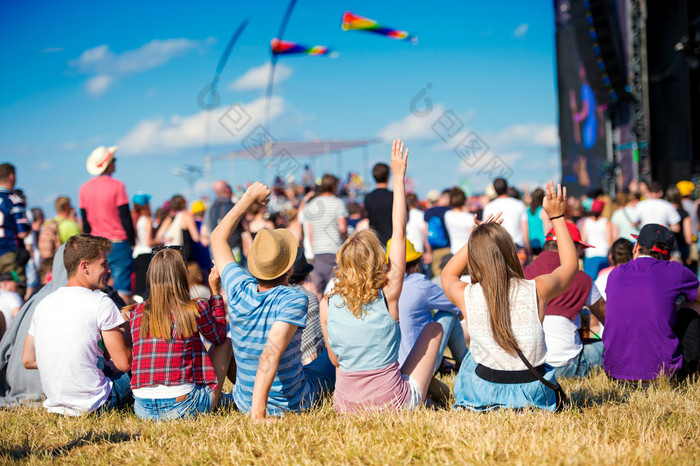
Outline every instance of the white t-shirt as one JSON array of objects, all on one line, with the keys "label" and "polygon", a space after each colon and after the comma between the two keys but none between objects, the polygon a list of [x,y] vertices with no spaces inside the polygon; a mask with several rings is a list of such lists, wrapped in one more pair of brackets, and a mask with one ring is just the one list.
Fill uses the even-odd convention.
[{"label": "white t-shirt", "polygon": [[425,225],[424,212],[416,208],[411,208],[408,213],[408,218],[406,228],[406,237],[413,245],[417,252],[424,252],[424,245],[423,230]]},{"label": "white t-shirt", "polygon": [[342,239],[337,225],[339,219],[348,217],[348,213],[343,201],[335,196],[328,196],[320,195],[307,204],[303,209],[304,215],[304,220],[309,223],[311,227],[312,245],[314,255],[321,254],[335,254],[342,244]]},{"label": "white t-shirt", "polygon": [[681,221],[680,216],[672,204],[662,199],[647,199],[638,203],[635,209],[631,214],[631,220],[636,223],[641,227],[647,224],[654,223],[669,227]]},{"label": "white t-shirt", "polygon": [[472,213],[460,211],[451,210],[444,213],[445,226],[450,238],[450,252],[455,255],[468,241],[471,231],[475,225]]},{"label": "white t-shirt", "polygon": [[517,199],[509,197],[499,197],[487,204],[483,209],[482,220],[486,219],[491,215],[501,212],[503,221],[501,226],[506,229],[513,239],[514,243],[524,247],[524,237],[522,229],[522,222],[527,222],[527,212],[525,204],[521,201]]},{"label": "white t-shirt", "polygon": [[22,308],[21,307],[23,303],[21,298],[19,294],[15,292],[0,289],[0,310],[4,316],[6,325],[6,328],[9,328],[10,324],[13,319],[13,311],[18,308]]},{"label": "white t-shirt", "polygon": [[95,411],[105,402],[111,391],[111,382],[98,367],[98,357],[103,357],[103,352],[98,346],[98,342],[101,338],[100,330],[111,330],[125,322],[114,302],[104,293],[81,287],[62,287],[45,297],[36,307],[28,333],[34,337],[36,359],[39,370],[43,392],[46,396],[43,406],[50,412],[72,415],[78,415]]},{"label": "white t-shirt", "polygon": [[[579,312],[573,321],[564,316],[552,315],[546,315],[542,324],[544,330],[547,349],[546,360],[544,361],[554,367],[561,367],[567,365],[579,354],[583,347],[578,330],[581,326],[581,318]],[[591,290],[585,302],[585,306],[589,307],[601,299],[601,295],[595,284],[592,284]]]},{"label": "white t-shirt", "polygon": [[600,216],[596,221],[592,217],[588,217],[583,221],[582,229],[585,233],[587,243],[594,247],[584,249],[584,255],[586,258],[599,257],[607,257],[609,248],[607,233],[608,218]]}]

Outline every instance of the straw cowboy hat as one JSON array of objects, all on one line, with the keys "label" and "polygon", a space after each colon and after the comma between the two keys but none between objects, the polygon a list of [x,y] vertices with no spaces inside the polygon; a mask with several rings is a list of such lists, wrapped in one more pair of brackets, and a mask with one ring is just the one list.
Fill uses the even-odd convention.
[{"label": "straw cowboy hat", "polygon": [[251,273],[254,277],[263,280],[273,280],[285,274],[294,264],[297,254],[297,241],[292,232],[286,229],[281,229],[269,230],[263,229],[258,232],[255,237],[253,242],[251,251],[248,258],[248,266]]},{"label": "straw cowboy hat", "polygon": [[87,170],[92,176],[100,175],[105,171],[114,158],[114,154],[118,148],[117,146],[112,146],[108,148],[104,146],[100,146],[93,150],[88,158],[86,164]]}]

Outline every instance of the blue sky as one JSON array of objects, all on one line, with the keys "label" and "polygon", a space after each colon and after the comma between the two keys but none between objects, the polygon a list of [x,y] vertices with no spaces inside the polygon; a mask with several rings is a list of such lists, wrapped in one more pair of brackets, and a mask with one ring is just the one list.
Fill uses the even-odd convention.
[{"label": "blue sky", "polygon": [[[335,60],[327,57],[281,56],[276,75],[270,122],[263,121],[270,39],[276,36],[287,2],[150,2],[137,4],[86,2],[3,2],[0,15],[0,158],[18,166],[18,187],[25,189],[31,206],[40,206],[53,215],[52,201],[62,193],[77,201],[79,186],[89,179],[84,160],[96,145],[120,145],[115,177],[125,182],[130,197],[136,191],[150,192],[158,204],[177,192],[186,194],[191,200],[208,193],[211,180],[226,178],[235,185],[261,178],[269,184],[276,173],[253,160],[215,161],[212,172],[199,179],[192,190],[172,169],[188,165],[204,167],[206,141],[212,156],[240,149],[243,136],[235,138],[217,120],[233,104],[240,104],[252,118],[251,128],[259,122],[279,141],[381,138],[380,142],[369,147],[369,163],[388,159],[391,137],[405,138],[411,151],[408,174],[423,197],[428,190],[461,184],[482,191],[494,174],[511,173],[512,183],[540,184],[559,177],[558,137],[556,128],[554,22],[551,2],[297,2],[283,39],[309,45],[329,45],[340,54]],[[222,104],[208,116],[198,104],[197,95],[211,79],[219,58],[233,32],[245,17],[250,20],[222,73],[219,88]],[[339,28],[345,9],[418,36],[418,45]],[[310,163],[318,177],[327,171],[345,176],[352,169],[366,175],[362,149],[347,150],[342,156],[342,174],[335,156],[311,160],[301,157],[300,164]],[[453,151],[460,141],[480,140],[489,150],[479,150],[469,165]],[[410,103],[421,92],[430,100],[432,111],[416,117]],[[425,109],[425,100],[418,96],[415,108]],[[464,124],[456,135],[446,132]],[[208,137],[204,125],[211,123]]]}]

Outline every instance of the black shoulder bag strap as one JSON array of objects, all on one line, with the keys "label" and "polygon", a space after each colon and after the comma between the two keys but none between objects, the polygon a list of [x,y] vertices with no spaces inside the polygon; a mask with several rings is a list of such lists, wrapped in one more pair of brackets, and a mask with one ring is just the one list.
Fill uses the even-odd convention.
[{"label": "black shoulder bag strap", "polygon": [[555,384],[545,379],[531,364],[519,349],[516,349],[517,354],[521,360],[527,367],[531,373],[547,387],[554,391],[556,398],[556,412],[561,412],[565,408],[570,406],[570,401],[560,384]]}]

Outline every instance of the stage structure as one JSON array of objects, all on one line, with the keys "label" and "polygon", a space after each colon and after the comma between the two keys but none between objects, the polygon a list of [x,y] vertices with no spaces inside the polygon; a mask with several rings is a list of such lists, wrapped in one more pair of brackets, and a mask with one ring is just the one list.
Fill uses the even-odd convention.
[{"label": "stage structure", "polygon": [[[362,149],[362,158],[363,176],[366,180],[370,177],[369,158],[369,146],[382,142],[378,139],[364,139],[360,140],[335,140],[271,142],[269,140],[234,151],[214,156],[206,157],[205,162],[205,170],[207,174],[207,179],[211,181],[214,161],[228,160],[229,179],[232,183],[235,175],[235,161],[241,159],[257,160],[259,168],[259,179],[270,184],[274,178],[278,176],[284,180],[289,175],[295,176],[298,180],[303,170],[304,165],[309,164],[315,173],[319,174],[315,163],[321,156],[335,155],[336,168],[335,172],[339,177],[343,177],[343,166],[342,153],[350,149]],[[245,178],[249,179],[256,178],[253,174],[248,173]]]},{"label": "stage structure", "polygon": [[593,193],[601,189],[611,194],[627,186],[631,180],[658,181],[665,185],[684,179],[690,179],[700,171],[700,135],[700,90],[698,76],[700,64],[700,5],[690,0],[651,2],[644,0],[554,0],[556,19],[557,78],[559,97],[559,128],[561,144],[562,178],[574,194]]}]

